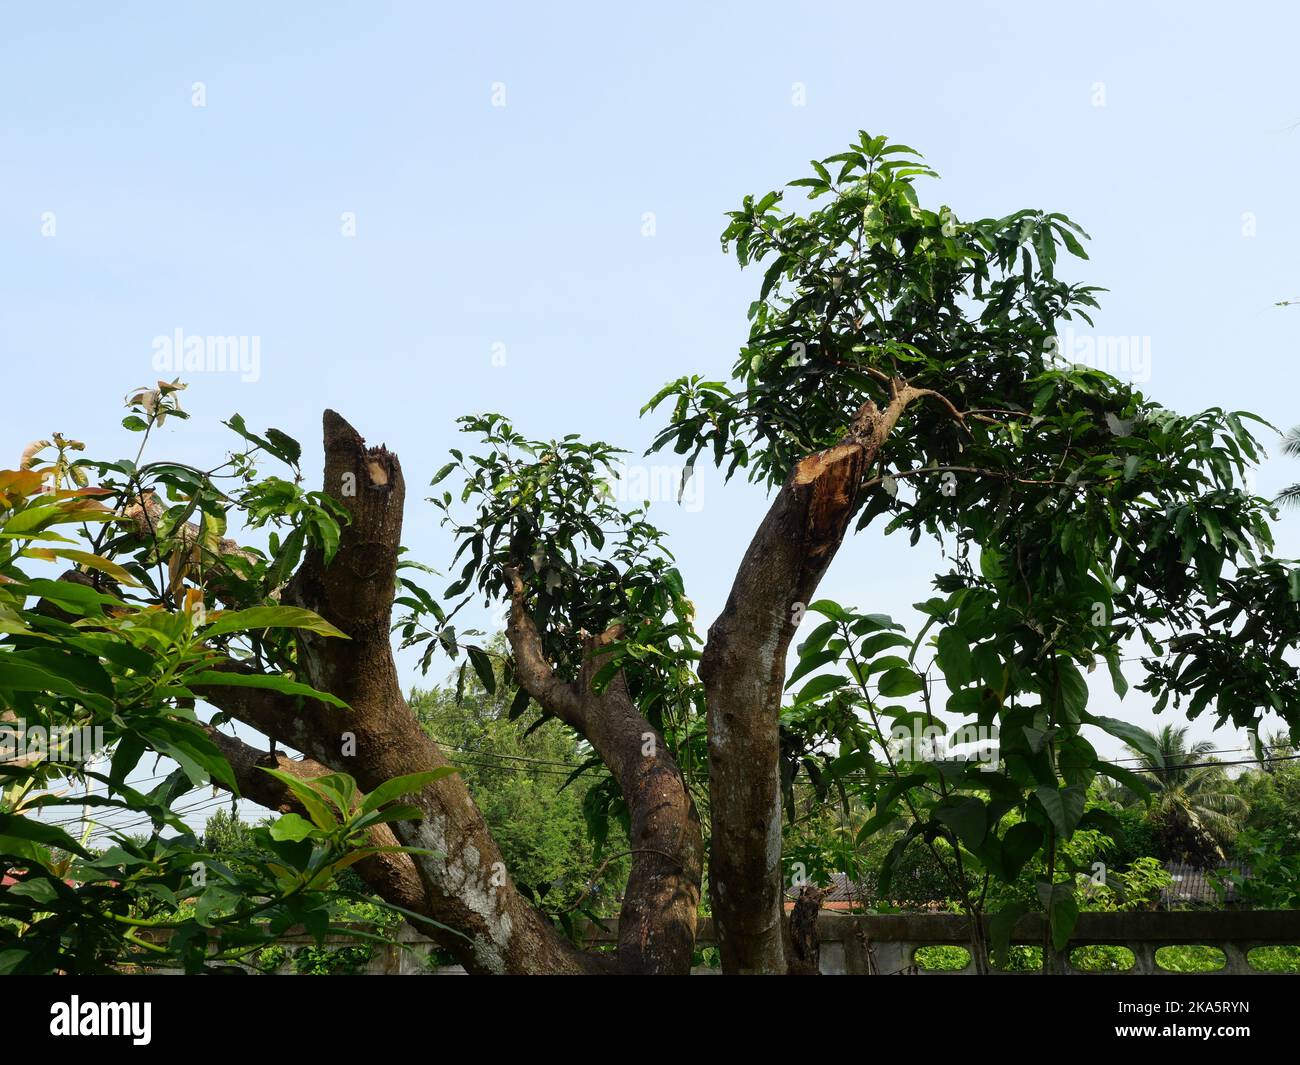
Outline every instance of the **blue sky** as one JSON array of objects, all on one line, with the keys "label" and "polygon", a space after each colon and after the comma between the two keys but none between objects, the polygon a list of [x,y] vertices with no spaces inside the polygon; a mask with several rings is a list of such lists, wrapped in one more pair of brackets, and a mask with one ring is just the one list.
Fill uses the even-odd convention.
[{"label": "blue sky", "polygon": [[[206,462],[227,446],[219,421],[238,410],[252,427],[277,426],[304,441],[310,479],[318,476],[319,414],[329,405],[400,454],[410,487],[405,541],[433,566],[450,560],[449,542],[420,490],[456,441],[455,416],[495,408],[532,436],[579,432],[643,451],[657,423],[637,420],[639,407],[664,381],[688,371],[724,376],[745,333],[745,310],[760,281],[720,252],[723,215],[747,193],[777,188],[866,129],[918,147],[943,177],[926,195],[968,219],[1032,206],[1069,213],[1094,237],[1077,277],[1107,287],[1097,333],[1150,338],[1150,395],[1184,412],[1213,405],[1251,409],[1283,426],[1300,422],[1295,390],[1300,308],[1272,304],[1300,297],[1294,176],[1300,171],[1300,98],[1293,73],[1300,14],[1278,5],[994,4],[658,4],[651,13],[594,5],[274,4],[7,5],[0,20],[0,346],[7,381],[3,442],[15,462],[25,442],[59,429],[106,455],[134,450],[120,424],[122,395],[153,380],[152,339],[172,332],[259,337],[260,376],[188,374],[191,421],[161,434],[171,457]],[[656,504],[705,623],[721,608],[736,560],[765,506],[760,491],[704,473],[698,510]],[[822,587],[831,596],[912,623],[938,561],[934,553],[872,535],[846,547]],[[1137,692],[1122,703],[1096,685],[1098,709],[1146,724],[1153,720]],[[1258,473],[1262,494],[1300,478],[1300,463],[1274,457]],[[1300,513],[1278,527],[1278,554],[1300,556]],[[1218,732],[1220,747],[1239,747],[1241,736]]]}]

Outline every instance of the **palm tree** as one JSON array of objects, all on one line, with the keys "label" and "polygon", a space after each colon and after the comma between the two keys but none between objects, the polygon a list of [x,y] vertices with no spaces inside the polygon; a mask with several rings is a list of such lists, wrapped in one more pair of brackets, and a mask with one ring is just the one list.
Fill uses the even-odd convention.
[{"label": "palm tree", "polygon": [[[1294,457],[1300,457],[1300,426],[1296,426],[1283,435],[1282,452],[1287,455]],[[1300,482],[1284,488],[1276,497],[1275,502],[1286,505],[1300,506]]]},{"label": "palm tree", "polygon": [[[1234,790],[1224,770],[1210,758],[1215,746],[1209,741],[1198,741],[1189,745],[1187,740],[1188,726],[1167,725],[1158,733],[1146,731],[1150,741],[1147,751],[1129,746],[1155,796],[1149,818],[1157,830],[1157,835],[1168,852],[1165,857],[1200,866],[1223,861],[1225,845],[1232,841],[1249,806]],[[1117,798],[1126,806],[1140,801],[1136,795],[1126,789]]]}]

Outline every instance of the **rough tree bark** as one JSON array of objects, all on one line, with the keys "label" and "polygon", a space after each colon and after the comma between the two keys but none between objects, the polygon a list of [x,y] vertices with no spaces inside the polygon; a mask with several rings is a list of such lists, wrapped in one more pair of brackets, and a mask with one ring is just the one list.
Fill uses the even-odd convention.
[{"label": "rough tree bark", "polygon": [[[336,555],[328,567],[320,550],[311,550],[282,595],[282,602],[310,608],[348,635],[347,640],[303,634],[299,644],[299,668],[305,681],[348,702],[349,711],[314,702],[298,712],[294,701],[265,692],[213,685],[200,693],[210,704],[333,770],[350,773],[366,791],[393,777],[436,769],[448,764],[434,742],[425,734],[402,695],[390,643],[391,613],[405,489],[398,459],[384,448],[367,448],[359,434],[338,415],[328,410],[324,416],[325,490],[350,513]],[[411,857],[425,894],[423,913],[463,934],[447,944],[468,971],[482,973],[575,973],[600,971],[600,959],[585,956],[557,935],[548,921],[515,889],[486,824],[458,775],[436,781],[408,799],[422,814],[421,821],[394,823],[392,833],[405,845],[428,851]]]},{"label": "rough tree bark", "polygon": [[[679,771],[661,738],[638,712],[620,675],[599,697],[590,691],[590,679],[599,660],[601,640],[592,641],[590,661],[577,685],[560,684],[541,655],[537,634],[523,609],[520,592],[510,629],[525,684],[533,698],[583,733],[609,765],[632,815],[633,862],[624,902],[617,953],[614,959],[578,951],[515,889],[487,826],[459,776],[447,776],[408,798],[422,813],[420,821],[394,823],[392,833],[401,843],[424,851],[398,861],[359,863],[359,871],[382,896],[463,933],[443,940],[471,973],[687,972],[693,947],[702,860],[699,821]],[[348,711],[313,701],[300,711],[293,700],[265,690],[212,685],[200,693],[212,705],[328,769],[350,773],[366,791],[391,778],[447,765],[436,744],[425,734],[402,695],[391,649],[390,628],[405,487],[397,457],[382,447],[371,449],[343,418],[329,410],[324,416],[325,490],[350,512],[336,556],[327,567],[320,551],[311,551],[282,594],[283,603],[308,607],[347,634],[348,640],[301,634],[298,666],[305,681],[348,702]],[[267,787],[253,781],[261,754],[229,745],[241,787]],[[223,668],[240,671],[252,667],[232,661]],[[264,797],[285,802],[285,796],[262,790]]]},{"label": "rough tree bark", "polygon": [[795,465],[745,552],[724,609],[709,631],[699,670],[707,695],[711,836],[709,875],[712,909],[724,972],[753,974],[785,974],[788,970],[781,856],[781,806],[779,784],[779,720],[788,648],[806,607],[841,544],[849,520],[856,509],[864,476],[895,424],[912,402],[930,395],[951,406],[935,393],[891,380],[891,400],[883,411],[870,401],[862,407],[842,443],[806,457]]},{"label": "rough tree bark", "polygon": [[525,587],[518,573],[511,571],[512,606],[507,635],[516,656],[516,672],[530,695],[551,713],[580,732],[609,767],[629,808],[632,862],[620,915],[617,956],[622,971],[641,974],[687,973],[694,947],[703,858],[700,822],[685,780],[661,734],[644,718],[632,700],[621,670],[600,695],[592,691],[592,681],[602,662],[601,647],[622,634],[620,627],[588,640],[582,671],[575,685],[558,680],[543,656],[539,634],[525,607]]}]

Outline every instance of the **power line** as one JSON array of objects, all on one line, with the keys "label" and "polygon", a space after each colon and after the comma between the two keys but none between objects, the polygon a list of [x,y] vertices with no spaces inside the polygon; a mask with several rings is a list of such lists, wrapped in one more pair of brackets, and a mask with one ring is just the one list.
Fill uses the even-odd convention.
[{"label": "power line", "polygon": [[431,738],[442,747],[450,750],[461,751],[468,754],[549,766],[577,768],[569,763],[559,761],[535,758],[526,756],[502,754],[477,748],[471,748],[451,743],[430,734]]},{"label": "power line", "polygon": [[[1156,774],[1162,774],[1187,769],[1234,766],[1235,765],[1263,765],[1296,760],[1300,760],[1300,754],[1294,754],[1260,759],[1256,758],[1231,761],[1219,761],[1215,760],[1204,762],[1184,763],[1158,767],[1135,767],[1127,771],[1136,773],[1141,772]],[[864,774],[852,773],[838,779],[865,780],[869,778]],[[1099,759],[1096,764],[1116,766],[1118,768],[1126,768],[1114,761]],[[934,761],[944,761],[944,759],[934,759]]]},{"label": "power line", "polygon": [[[567,777],[581,767],[574,766],[568,771],[540,768],[528,768],[482,762],[468,761],[457,755],[452,755],[450,759],[458,764],[500,772],[517,773],[531,773],[535,774]],[[599,768],[604,771],[609,771],[602,767],[590,766],[591,769]]]},{"label": "power line", "polygon": [[[498,772],[530,773],[568,777],[581,767],[577,765],[551,760],[503,754],[467,748],[437,740],[441,745],[452,751],[467,751],[482,758],[507,759],[532,765],[557,768],[529,768],[470,759],[458,754],[450,754],[452,760],[462,765]],[[137,818],[137,811],[132,808],[116,807],[103,820],[93,819],[102,831],[114,831],[142,825],[152,820],[149,816]],[[213,806],[226,801],[231,796],[223,795],[204,800],[187,807],[178,807],[174,813]],[[43,822],[59,828],[85,822],[85,817],[75,816],[62,819],[53,819]],[[128,820],[114,824],[107,818],[126,815]],[[608,773],[607,767],[591,765],[585,768]],[[79,800],[93,793],[84,793],[67,798]]]},{"label": "power line", "polygon": [[[1195,763],[1188,763],[1157,767],[1136,767],[1129,771],[1136,772],[1147,772],[1155,774],[1160,774],[1177,770],[1238,765],[1258,764],[1263,765],[1300,759],[1300,754],[1272,757],[1261,759],[1257,758],[1232,761],[1211,761]],[[1116,764],[1111,761],[1104,764]]]},{"label": "power line", "polygon": [[[477,748],[470,748],[454,744],[431,735],[432,739],[442,747],[450,751],[464,752],[475,756],[506,760],[550,767],[558,767],[559,771],[556,775],[568,775],[580,767],[572,763],[526,756],[502,754]],[[465,762],[466,764],[477,765],[488,768],[512,769],[507,766],[495,766],[484,763]],[[537,773],[545,770],[536,770]]]},{"label": "power line", "polygon": [[[1243,747],[1223,749],[1213,749],[1202,752],[1206,755],[1214,755],[1238,753],[1253,750],[1251,746],[1243,746]],[[1111,764],[1118,764],[1122,762],[1139,762],[1144,760],[1148,757],[1144,755],[1137,755],[1130,757],[1126,757],[1114,759]],[[1269,750],[1274,749],[1266,746],[1264,749]],[[1215,763],[1218,764],[1228,764],[1226,763]]]},{"label": "power line", "polygon": [[[116,806],[111,808],[102,816],[106,819],[115,815],[125,815],[132,818],[139,813],[138,808],[126,806]],[[61,827],[67,825],[85,821],[86,817],[78,815],[70,818],[53,818],[45,823]],[[74,796],[69,796],[69,805],[97,794],[92,792],[87,792]],[[47,806],[40,809],[48,809]]]},{"label": "power line", "polygon": [[[90,834],[89,839],[102,839],[111,834],[120,834],[134,828],[142,827],[153,822],[153,818],[147,815],[136,821],[104,826],[97,826]],[[228,801],[228,796],[223,795],[206,800],[184,808],[179,807],[171,812],[177,815],[189,815],[221,805]]]},{"label": "power line", "polygon": [[[133,808],[118,807],[114,809],[114,814],[125,815],[125,819],[115,823],[108,819],[92,819],[86,822],[80,816],[60,821],[42,822],[57,827],[64,827],[80,823],[94,824],[91,837],[112,832],[117,832],[151,823],[154,819],[152,815],[146,814],[140,817],[140,811]],[[227,802],[232,797],[227,794],[197,800],[186,806],[179,805],[169,812],[176,815],[186,815]]]}]

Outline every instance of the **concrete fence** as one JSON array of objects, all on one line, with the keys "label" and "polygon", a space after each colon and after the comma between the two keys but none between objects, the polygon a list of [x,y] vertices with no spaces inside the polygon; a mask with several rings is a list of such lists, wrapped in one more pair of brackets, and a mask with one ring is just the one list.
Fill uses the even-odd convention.
[{"label": "concrete fence", "polygon": [[[1062,973],[1088,975],[1166,974],[1171,975],[1210,975],[1214,974],[1173,974],[1159,964],[1156,951],[1166,946],[1197,946],[1217,948],[1223,955],[1223,967],[1216,972],[1267,975],[1250,963],[1250,952],[1259,947],[1300,946],[1300,911],[1192,911],[1083,913],[1067,950],[1056,953],[1053,962]],[[952,914],[906,914],[859,916],[825,912],[818,920],[821,973],[831,975],[917,975],[950,976],[975,974],[975,962],[970,956],[967,918]],[[429,959],[436,944],[403,924],[393,945],[377,947],[362,972],[379,975],[462,974],[459,966],[433,966]],[[1072,952],[1087,946],[1125,947],[1133,954],[1133,966],[1125,971],[1100,974],[1078,968],[1071,959]],[[965,969],[943,970],[925,968],[923,947],[966,947],[968,958]],[[1043,941],[1043,918],[1029,914],[1014,927],[1011,943],[1039,947]],[[614,942],[617,922],[610,921],[605,927],[588,927],[591,946]],[[279,942],[290,953],[315,944],[309,936],[287,936]],[[702,920],[697,943],[704,949],[714,944],[712,921]],[[326,946],[346,946],[346,940],[329,938]],[[717,971],[702,966],[695,972],[706,975]],[[278,971],[293,972],[291,961]]]}]

